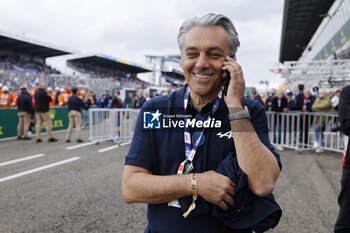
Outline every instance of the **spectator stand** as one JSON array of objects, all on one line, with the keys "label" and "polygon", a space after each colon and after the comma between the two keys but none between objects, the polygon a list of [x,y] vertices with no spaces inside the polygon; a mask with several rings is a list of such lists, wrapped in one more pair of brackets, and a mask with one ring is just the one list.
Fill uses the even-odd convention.
[{"label": "spectator stand", "polygon": [[96,93],[103,93],[107,90],[122,89],[120,88],[129,87],[140,88],[148,85],[149,84],[137,78],[137,74],[140,73],[150,72],[154,70],[149,67],[144,66],[131,62],[121,59],[98,53],[99,54],[83,55],[79,55],[73,58],[67,60],[67,66],[72,74],[74,73],[78,76],[83,75],[86,80],[88,88],[92,90]]},{"label": "spectator stand", "polygon": [[154,73],[150,74],[148,78],[153,85],[160,86],[176,86],[178,87],[184,85],[185,79],[181,66],[181,57],[178,55],[156,56],[157,55],[146,55],[146,60],[154,65]]},{"label": "spectator stand", "polygon": [[12,90],[18,89],[20,86],[25,85],[29,88],[31,88],[33,84],[42,80],[43,76],[51,74],[56,74],[60,72],[45,64],[45,59],[49,57],[64,55],[76,52],[62,47],[53,45],[14,34],[2,31],[0,31],[0,81],[3,85],[7,85]]}]

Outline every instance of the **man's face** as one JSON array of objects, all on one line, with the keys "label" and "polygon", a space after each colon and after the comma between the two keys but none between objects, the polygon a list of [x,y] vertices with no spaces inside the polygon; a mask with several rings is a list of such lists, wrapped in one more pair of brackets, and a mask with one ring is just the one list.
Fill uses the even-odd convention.
[{"label": "man's face", "polygon": [[277,97],[278,99],[282,99],[284,96],[284,95],[283,91],[278,91],[277,93]]},{"label": "man's face", "polygon": [[308,98],[312,95],[311,94],[310,90],[305,90],[304,92],[304,96],[307,98]]},{"label": "man's face", "polygon": [[320,98],[324,98],[326,96],[326,92],[322,91],[319,91],[319,96]]},{"label": "man's face", "polygon": [[225,29],[220,26],[209,27],[195,26],[188,31],[185,38],[182,50],[182,56],[181,61],[186,81],[193,92],[200,96],[206,97],[210,97],[216,94],[221,88],[222,65],[225,60],[225,56],[229,55],[230,48],[228,42],[228,35]]}]

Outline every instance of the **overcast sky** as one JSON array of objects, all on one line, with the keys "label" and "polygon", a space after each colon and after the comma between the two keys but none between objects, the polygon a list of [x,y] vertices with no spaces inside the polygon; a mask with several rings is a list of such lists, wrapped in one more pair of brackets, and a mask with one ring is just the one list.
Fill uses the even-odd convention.
[{"label": "overcast sky", "polygon": [[268,70],[278,61],[280,44],[284,0],[166,0],[162,1],[150,0],[57,0],[1,0],[0,9],[0,30],[25,36],[29,38],[38,40],[84,53],[102,53],[146,65],[145,55],[160,55],[179,54],[176,39],[178,30],[183,21],[194,16],[200,16],[210,12],[223,14],[229,17],[236,26],[241,44],[237,54],[237,60],[241,65],[245,74],[247,86],[259,86],[259,80],[268,80],[273,88],[280,84],[280,76],[272,73]]}]

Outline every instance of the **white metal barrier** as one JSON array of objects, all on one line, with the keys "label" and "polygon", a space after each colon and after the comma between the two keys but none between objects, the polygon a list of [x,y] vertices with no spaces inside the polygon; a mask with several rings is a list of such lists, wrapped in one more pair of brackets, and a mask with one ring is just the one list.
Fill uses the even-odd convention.
[{"label": "white metal barrier", "polygon": [[338,125],[338,113],[334,112],[298,112],[278,113],[269,111],[267,114],[269,128],[270,130],[269,137],[272,144],[286,148],[294,149],[300,153],[304,150],[325,150],[343,153],[343,136],[339,130],[335,131],[334,130]]},{"label": "white metal barrier", "polygon": [[90,126],[90,132],[89,141],[95,141],[99,142],[107,140],[112,140],[118,143],[132,140],[134,129],[138,114],[139,110],[131,109],[114,109],[96,108],[93,109],[89,109],[89,121],[93,123]]},{"label": "white metal barrier", "polygon": [[[334,133],[332,129],[338,125],[338,115],[336,112],[332,113],[310,112],[297,112],[279,113],[278,112],[266,112],[267,116],[268,124],[270,130],[269,137],[270,141],[273,145],[285,148],[293,149],[300,153],[304,150],[313,150],[318,149],[343,153],[343,136],[339,130]],[[118,143],[132,140],[134,130],[139,110],[131,109],[115,109],[95,108],[89,110],[89,121],[93,123],[90,126],[90,134],[89,141],[95,141],[99,142],[107,140],[112,140]]]}]

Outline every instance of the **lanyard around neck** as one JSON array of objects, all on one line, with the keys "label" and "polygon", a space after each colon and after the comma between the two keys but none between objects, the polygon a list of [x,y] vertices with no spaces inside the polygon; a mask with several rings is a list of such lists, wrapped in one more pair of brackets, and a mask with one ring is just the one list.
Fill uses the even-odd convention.
[{"label": "lanyard around neck", "polygon": [[[186,160],[182,163],[181,163],[179,168],[178,170],[178,174],[182,174],[186,164],[188,165],[192,165],[192,162],[196,153],[198,146],[202,138],[204,133],[204,129],[203,129],[198,138],[194,144],[192,148],[191,147],[191,136],[190,131],[187,124],[186,125],[187,120],[186,113],[185,116],[185,123],[184,132],[185,152]],[[214,103],[210,113],[207,119],[211,119],[209,118],[214,115],[217,110],[220,103],[220,101],[222,97],[222,91],[220,91]],[[188,104],[190,92],[188,88],[184,96],[184,106],[185,114]],[[192,170],[193,166],[189,166],[186,170],[185,173],[191,172],[189,171]]]}]

